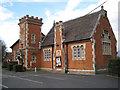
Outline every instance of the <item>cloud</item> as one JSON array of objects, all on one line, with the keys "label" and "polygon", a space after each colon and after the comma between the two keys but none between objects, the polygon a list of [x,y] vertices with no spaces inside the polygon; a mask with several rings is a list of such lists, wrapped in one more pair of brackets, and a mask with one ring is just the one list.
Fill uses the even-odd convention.
[{"label": "cloud", "polygon": [[11,49],[9,48],[16,40],[19,36],[19,32],[16,30],[19,30],[18,25],[15,23],[18,21],[8,21],[14,17],[14,13],[11,11],[10,11],[7,9],[1,6],[0,7],[0,36],[5,42],[7,46],[9,51],[11,51]]},{"label": "cloud", "polygon": [[10,18],[13,16],[13,12],[12,12],[5,8],[1,6],[0,7],[0,20],[1,22]]},{"label": "cloud", "polygon": [[45,14],[48,18],[50,15],[50,11],[47,9],[46,8]]},{"label": "cloud", "polygon": [[67,2],[69,0],[0,0],[0,3],[13,2]]}]

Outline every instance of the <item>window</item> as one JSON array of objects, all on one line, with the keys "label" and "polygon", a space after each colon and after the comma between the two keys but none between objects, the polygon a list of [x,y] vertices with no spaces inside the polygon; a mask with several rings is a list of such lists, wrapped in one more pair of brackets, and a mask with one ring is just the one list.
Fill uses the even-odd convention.
[{"label": "window", "polygon": [[85,49],[84,51],[84,47],[85,46],[81,45],[81,58],[84,58],[84,53]]},{"label": "window", "polygon": [[73,57],[76,58],[78,56],[76,55],[77,53],[76,47],[73,47]]},{"label": "window", "polygon": [[35,63],[36,63],[36,58],[33,54],[32,58],[32,62]]},{"label": "window", "polygon": [[102,43],[103,55],[111,55],[111,36],[109,36],[109,32],[106,30],[104,30],[104,33],[102,35]]},{"label": "window", "polygon": [[44,61],[51,61],[51,49],[47,49],[43,50],[44,52]]},{"label": "window", "polygon": [[84,60],[85,58],[85,54],[84,45],[76,45],[78,46],[73,46],[73,60]]},{"label": "window", "polygon": [[31,38],[31,42],[34,43],[35,43],[35,34],[32,34]]},{"label": "window", "polygon": [[77,47],[78,51],[78,58],[80,58],[80,46]]}]

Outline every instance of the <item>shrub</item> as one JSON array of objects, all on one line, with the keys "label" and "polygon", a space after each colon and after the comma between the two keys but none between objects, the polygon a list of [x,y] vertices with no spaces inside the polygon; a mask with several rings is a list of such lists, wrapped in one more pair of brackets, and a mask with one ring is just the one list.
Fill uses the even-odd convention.
[{"label": "shrub", "polygon": [[21,72],[26,71],[26,68],[21,65],[14,65],[13,68],[14,71],[17,72]]},{"label": "shrub", "polygon": [[107,66],[108,72],[109,74],[116,75],[120,76],[120,59],[113,59],[109,61]]},{"label": "shrub", "polygon": [[13,70],[13,64],[9,63],[7,66],[8,70],[11,71]]},{"label": "shrub", "polygon": [[7,68],[7,62],[2,62],[2,68]]}]

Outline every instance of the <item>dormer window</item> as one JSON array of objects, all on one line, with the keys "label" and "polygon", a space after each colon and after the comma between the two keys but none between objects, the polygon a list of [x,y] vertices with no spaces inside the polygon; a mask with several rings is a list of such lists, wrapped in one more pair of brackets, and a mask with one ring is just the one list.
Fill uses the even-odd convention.
[{"label": "dormer window", "polygon": [[[111,55],[111,36],[110,36],[108,31],[106,30],[104,30],[104,33],[102,35],[102,45],[103,51],[103,55]],[[103,38],[103,36],[104,36],[104,37]]]}]

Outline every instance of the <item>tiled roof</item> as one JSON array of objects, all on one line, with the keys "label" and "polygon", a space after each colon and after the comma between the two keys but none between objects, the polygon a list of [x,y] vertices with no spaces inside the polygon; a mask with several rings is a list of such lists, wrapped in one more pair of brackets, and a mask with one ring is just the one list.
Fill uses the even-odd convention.
[{"label": "tiled roof", "polygon": [[[71,20],[64,22],[63,25],[65,27],[64,31],[65,29],[65,41],[63,42],[68,42],[82,40],[90,38],[96,23],[100,13],[100,11],[84,16]],[[53,26],[49,32],[46,36],[43,41],[42,46],[51,45],[55,44],[54,43],[54,24]]]},{"label": "tiled roof", "polygon": [[19,44],[20,39],[19,39],[9,48],[13,48],[18,42]]}]

